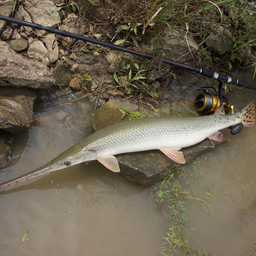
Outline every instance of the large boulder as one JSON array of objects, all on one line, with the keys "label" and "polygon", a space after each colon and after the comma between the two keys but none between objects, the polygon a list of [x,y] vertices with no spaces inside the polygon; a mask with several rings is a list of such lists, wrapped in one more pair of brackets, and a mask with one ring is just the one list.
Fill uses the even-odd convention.
[{"label": "large boulder", "polygon": [[7,43],[0,41],[0,53],[1,51],[0,60],[0,86],[26,87],[38,89],[38,88],[42,89],[51,87],[55,85],[55,81],[52,75],[47,67],[42,63],[23,57],[22,55],[18,54],[9,47]]}]

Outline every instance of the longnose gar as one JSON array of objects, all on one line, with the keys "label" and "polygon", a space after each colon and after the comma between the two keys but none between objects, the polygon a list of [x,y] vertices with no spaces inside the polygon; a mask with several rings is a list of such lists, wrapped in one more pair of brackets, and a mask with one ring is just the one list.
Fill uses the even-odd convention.
[{"label": "longnose gar", "polygon": [[241,123],[246,127],[253,127],[255,118],[255,107],[253,101],[240,112],[226,117],[223,105],[213,116],[173,118],[169,117],[157,118],[148,118],[126,121],[107,127],[89,136],[64,152],[47,164],[29,173],[9,181],[0,185],[0,189],[2,189],[23,181],[48,173],[78,164],[82,162],[97,160],[110,170],[114,172],[120,172],[119,165],[115,155],[125,153],[152,150],[156,149],[160,150],[171,159],[177,163],[184,164],[185,162],[184,156],[180,149],[186,147],[196,144],[207,138],[218,141],[222,141],[223,135],[219,130]]}]

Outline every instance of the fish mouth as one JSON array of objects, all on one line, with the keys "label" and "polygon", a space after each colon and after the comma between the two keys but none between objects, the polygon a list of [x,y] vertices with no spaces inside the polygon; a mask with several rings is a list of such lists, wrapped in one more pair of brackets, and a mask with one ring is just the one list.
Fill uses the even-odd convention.
[{"label": "fish mouth", "polygon": [[54,165],[46,165],[43,167],[41,167],[26,174],[13,179],[1,184],[0,185],[0,190],[11,186],[27,180],[38,177],[47,173],[50,172],[55,171],[53,170],[57,167]]}]

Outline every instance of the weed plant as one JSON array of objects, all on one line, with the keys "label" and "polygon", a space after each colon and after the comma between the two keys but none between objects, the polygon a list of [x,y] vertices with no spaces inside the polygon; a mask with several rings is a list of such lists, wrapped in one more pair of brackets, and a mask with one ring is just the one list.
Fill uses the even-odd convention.
[{"label": "weed plant", "polygon": [[[200,176],[197,169],[198,165],[203,164],[202,158],[199,158],[193,162],[193,175],[185,173],[183,169],[179,166],[175,165],[172,172],[160,183],[155,193],[155,198],[156,202],[159,206],[167,209],[167,215],[170,221],[170,223],[167,234],[164,238],[163,246],[161,249],[161,254],[165,256],[169,256],[174,255],[181,252],[185,255],[206,255],[201,253],[202,249],[197,250],[190,247],[189,242],[184,239],[184,235],[189,235],[189,229],[190,229],[187,225],[188,220],[187,209],[187,202],[190,201],[197,204],[202,206],[206,212],[210,213],[213,218],[213,212],[211,207],[206,200],[213,197],[211,195],[208,191],[202,197],[192,196],[191,191],[195,182],[195,176],[197,180],[201,180]],[[184,187],[183,180],[187,180]]]}]

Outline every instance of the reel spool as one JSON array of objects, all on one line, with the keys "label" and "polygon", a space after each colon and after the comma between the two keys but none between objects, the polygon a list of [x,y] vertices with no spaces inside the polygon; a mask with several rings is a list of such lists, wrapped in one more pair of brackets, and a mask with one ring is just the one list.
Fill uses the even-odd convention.
[{"label": "reel spool", "polygon": [[194,104],[197,111],[201,113],[208,114],[212,114],[214,113],[220,108],[221,104],[221,99],[215,94],[210,93],[206,90],[202,90],[196,97]]},{"label": "reel spool", "polygon": [[215,88],[211,87],[201,87],[197,90],[201,92],[196,96],[195,102],[194,100],[194,105],[197,111],[203,114],[211,114],[215,113],[224,103],[225,113],[231,112],[231,114],[234,114],[234,106],[229,104],[227,99],[223,93],[223,82],[219,80],[219,84],[218,93]]},{"label": "reel spool", "polygon": [[[234,114],[234,106],[229,104],[227,99],[223,94],[222,88],[223,86],[223,82],[219,80],[219,93],[217,93],[216,89],[212,87],[201,87],[197,90],[201,92],[196,96],[194,103],[194,105],[197,111],[204,114],[211,114],[215,113],[223,104],[226,113],[230,112],[230,114]],[[242,131],[243,127],[243,123],[240,123],[230,127],[230,131],[232,135],[235,135]]]}]

